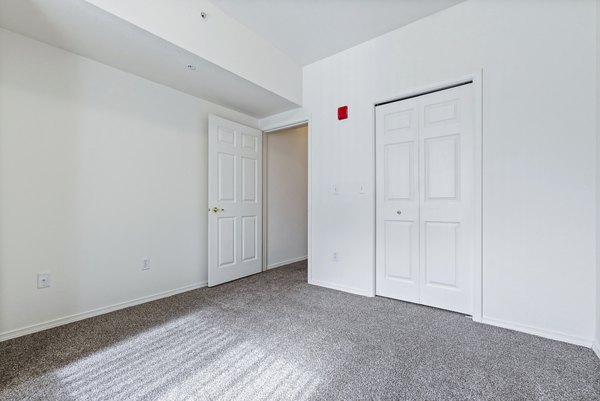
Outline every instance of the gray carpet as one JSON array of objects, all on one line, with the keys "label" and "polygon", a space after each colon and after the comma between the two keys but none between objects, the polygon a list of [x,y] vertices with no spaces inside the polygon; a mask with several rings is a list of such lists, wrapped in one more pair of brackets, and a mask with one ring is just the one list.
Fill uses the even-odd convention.
[{"label": "gray carpet", "polygon": [[385,400],[600,400],[600,361],[589,349],[475,323],[459,314],[382,298],[367,298],[307,285],[305,263],[298,263],[210,289],[201,289],[5,342],[0,343],[0,399],[5,400],[296,400]]}]

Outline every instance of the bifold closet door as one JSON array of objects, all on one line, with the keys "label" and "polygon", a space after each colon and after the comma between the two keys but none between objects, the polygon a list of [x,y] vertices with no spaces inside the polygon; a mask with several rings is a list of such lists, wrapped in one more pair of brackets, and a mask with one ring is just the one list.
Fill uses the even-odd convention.
[{"label": "bifold closet door", "polygon": [[420,207],[419,184],[419,116],[418,103],[416,98],[376,107],[376,186],[377,190],[376,205],[376,295],[400,299],[412,302],[419,302],[420,271],[419,262],[419,211]]},{"label": "bifold closet door", "polygon": [[475,123],[473,85],[469,84],[377,107],[376,115],[377,183],[377,227],[376,294],[384,296],[414,302],[468,314],[472,314],[472,304],[475,229],[474,222],[474,133]]}]

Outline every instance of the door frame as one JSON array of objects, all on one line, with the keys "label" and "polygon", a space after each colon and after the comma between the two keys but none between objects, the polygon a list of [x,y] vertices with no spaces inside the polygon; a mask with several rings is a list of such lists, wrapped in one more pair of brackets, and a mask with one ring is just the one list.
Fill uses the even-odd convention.
[{"label": "door frame", "polygon": [[307,174],[308,178],[307,199],[308,210],[307,233],[307,254],[308,276],[308,283],[311,283],[312,279],[311,259],[312,253],[312,208],[311,204],[312,184],[312,163],[311,140],[312,136],[311,131],[311,116],[301,111],[292,111],[285,114],[283,118],[277,118],[276,121],[263,123],[261,120],[260,128],[263,133],[263,183],[262,188],[263,194],[263,217],[262,221],[263,231],[263,263],[262,270],[267,271],[268,230],[267,228],[268,218],[267,214],[268,204],[267,193],[268,187],[268,183],[266,179],[268,155],[267,142],[268,142],[267,135],[274,132],[303,125],[307,125],[308,152],[308,170]]},{"label": "door frame", "polygon": [[[445,80],[411,89],[390,97],[382,99],[373,103],[373,168],[373,179],[376,183],[376,117],[376,107],[383,104],[402,100],[408,98],[420,96],[433,92],[441,91],[458,85],[470,83],[473,85],[475,110],[475,126],[474,139],[475,143],[474,184],[474,218],[475,224],[473,284],[473,310],[472,319],[477,322],[482,322],[483,308],[483,214],[483,112],[482,104],[483,90],[482,82],[483,76],[483,71],[479,70],[457,78]],[[377,220],[376,205],[377,189],[374,184],[373,195],[375,200],[373,213],[374,219],[374,250],[377,242],[376,229]],[[376,253],[373,257],[373,284],[372,293],[376,294]]]}]

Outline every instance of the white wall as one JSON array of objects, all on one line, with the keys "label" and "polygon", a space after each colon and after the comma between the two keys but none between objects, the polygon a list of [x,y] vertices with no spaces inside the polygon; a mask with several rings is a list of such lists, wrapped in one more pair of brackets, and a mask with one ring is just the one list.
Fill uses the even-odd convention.
[{"label": "white wall", "polygon": [[[519,1],[471,0],[304,68],[304,108],[311,114],[312,218],[312,242],[311,279],[313,283],[368,295],[374,292],[374,199],[373,104],[419,87],[463,76],[483,69],[483,315],[484,321],[590,346],[594,335],[595,273],[595,187],[596,117],[595,2],[586,0]],[[349,119],[339,122],[336,118],[336,107],[349,104]],[[367,194],[359,194],[359,184],[367,185]],[[332,261],[333,251],[339,252],[339,262]],[[333,184],[338,184],[339,195],[332,194]]]},{"label": "white wall", "polygon": [[304,125],[267,134],[267,229],[268,241],[267,264],[269,268],[278,267],[307,257],[308,191],[308,127]]},{"label": "white wall", "polygon": [[[254,119],[92,61],[0,29],[0,339],[16,334],[8,332],[40,323],[183,287],[203,285],[207,278],[207,114],[214,113],[253,126],[258,124]],[[38,290],[36,286],[36,272],[51,272],[52,288]],[[144,257],[151,258],[151,271],[140,271]]]}]

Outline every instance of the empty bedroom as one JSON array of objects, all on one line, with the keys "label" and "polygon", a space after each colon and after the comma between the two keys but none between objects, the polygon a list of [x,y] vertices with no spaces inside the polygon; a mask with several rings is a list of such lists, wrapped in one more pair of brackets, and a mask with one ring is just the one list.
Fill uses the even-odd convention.
[{"label": "empty bedroom", "polygon": [[0,400],[600,400],[600,0],[23,0],[0,0]]}]

